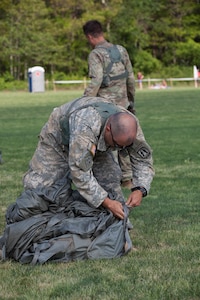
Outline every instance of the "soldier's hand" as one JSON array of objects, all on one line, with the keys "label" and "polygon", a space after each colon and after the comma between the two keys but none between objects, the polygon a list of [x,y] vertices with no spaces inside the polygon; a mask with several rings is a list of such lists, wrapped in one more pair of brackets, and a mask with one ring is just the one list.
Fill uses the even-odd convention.
[{"label": "soldier's hand", "polygon": [[135,109],[129,106],[127,109],[128,111],[135,115],[136,113]]},{"label": "soldier's hand", "polygon": [[139,190],[135,190],[137,191],[132,192],[128,198],[127,202],[126,203],[127,206],[131,207],[135,207],[140,205],[142,200],[142,196],[143,196],[141,191]]},{"label": "soldier's hand", "polygon": [[131,102],[129,102],[129,105],[127,109],[128,111],[135,115],[136,112],[134,108],[134,104],[131,100]]},{"label": "soldier's hand", "polygon": [[118,201],[109,199],[110,198],[106,198],[103,202],[102,205],[113,213],[114,216],[120,219],[124,219],[124,213],[122,204]]}]

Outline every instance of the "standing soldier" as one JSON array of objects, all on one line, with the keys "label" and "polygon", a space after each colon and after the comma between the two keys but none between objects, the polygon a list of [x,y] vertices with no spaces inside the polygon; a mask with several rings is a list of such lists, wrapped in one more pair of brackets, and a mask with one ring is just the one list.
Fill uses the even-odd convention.
[{"label": "standing soldier", "polygon": [[[91,82],[85,90],[84,95],[89,96],[101,97],[125,108],[134,113],[134,104],[135,86],[133,70],[127,50],[123,46],[110,43],[105,39],[101,23],[96,20],[90,20],[83,27],[84,33],[93,49],[89,55],[88,59],[89,71],[89,77],[91,78]],[[119,152],[119,161],[122,171],[122,186],[129,188],[132,188],[132,172],[129,159],[126,157],[122,157]]]}]

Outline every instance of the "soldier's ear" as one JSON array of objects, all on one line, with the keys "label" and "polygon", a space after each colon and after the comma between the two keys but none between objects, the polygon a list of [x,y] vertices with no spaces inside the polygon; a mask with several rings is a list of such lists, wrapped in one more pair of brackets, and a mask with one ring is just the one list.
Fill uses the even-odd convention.
[{"label": "soldier's ear", "polygon": [[91,41],[93,37],[91,36],[93,35],[87,34],[86,36],[89,42],[90,41]]},{"label": "soldier's ear", "polygon": [[105,128],[106,131],[109,132],[110,132],[111,128],[110,129],[110,124],[107,124]]},{"label": "soldier's ear", "polygon": [[109,145],[110,137],[110,124],[107,124],[105,128],[104,134],[104,138],[107,144],[108,143]]}]

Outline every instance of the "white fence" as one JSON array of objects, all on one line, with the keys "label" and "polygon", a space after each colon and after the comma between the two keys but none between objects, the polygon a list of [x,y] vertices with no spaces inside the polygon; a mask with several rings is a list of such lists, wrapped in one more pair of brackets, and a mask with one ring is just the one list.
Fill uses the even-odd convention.
[{"label": "white fence", "polygon": [[82,79],[84,80],[65,80],[57,81],[53,81],[53,86],[55,91],[56,89],[56,85],[59,84],[59,85],[62,84],[76,84],[83,85],[84,90],[85,89],[87,85],[90,81],[91,80],[86,80],[86,78]]},{"label": "white fence", "polygon": [[[173,86],[173,82],[192,82],[190,81],[194,82],[194,86],[197,87],[198,87],[198,80],[200,83],[200,77],[199,79],[189,78],[169,78],[165,79],[165,80],[169,86]],[[157,82],[161,82],[162,84],[163,79],[153,79],[149,78],[147,79],[143,79],[142,82],[146,82],[148,83],[148,87],[151,87],[152,83]],[[137,79],[136,82],[138,82]]]},{"label": "white fence", "polygon": [[[56,90],[56,85],[71,84],[76,84],[83,85],[84,90],[90,81],[91,80],[86,80],[85,78],[82,80],[67,80],[53,81],[53,85],[55,90]],[[200,77],[199,79],[191,78],[168,78],[164,80],[168,83],[166,84],[172,87],[173,86],[173,82],[193,82],[195,87],[197,88],[199,83],[200,86]],[[162,78],[148,78],[142,80],[143,83],[147,83],[147,84],[150,89],[153,83],[153,85],[157,82],[162,83],[163,79]],[[135,80],[136,84],[138,81],[139,80]]]}]

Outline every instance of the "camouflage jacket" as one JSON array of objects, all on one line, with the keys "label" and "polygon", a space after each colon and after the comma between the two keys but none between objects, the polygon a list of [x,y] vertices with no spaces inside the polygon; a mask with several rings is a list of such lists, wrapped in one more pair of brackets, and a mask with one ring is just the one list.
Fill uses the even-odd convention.
[{"label": "camouflage jacket", "polygon": [[[44,166],[48,167],[48,174],[45,175],[52,179],[56,169],[62,177],[61,170],[66,161],[70,171],[71,177],[79,192],[88,202],[97,207],[102,203],[107,196],[107,193],[98,183],[92,172],[93,162],[98,151],[103,152],[110,151],[105,143],[104,136],[105,126],[102,126],[102,118],[97,110],[92,106],[85,107],[86,104],[95,103],[100,101],[105,102],[109,105],[113,105],[104,99],[93,97],[83,97],[72,102],[63,105],[55,109],[52,113],[48,121],[43,128],[40,134],[42,145],[50,145],[55,151],[55,158],[53,151],[48,158],[48,153],[44,148],[43,155],[38,147],[36,151],[31,163],[31,168],[32,172],[36,168],[40,168],[41,172],[44,173]],[[124,154],[130,156],[133,173],[134,183],[135,186],[144,186],[148,192],[154,174],[151,148],[146,142],[138,121],[136,117],[138,125],[137,139],[133,146],[126,150]],[[67,123],[69,120],[69,135],[70,133],[69,145],[63,145],[62,128],[60,120],[66,117]],[[118,107],[119,110],[126,111],[123,107]],[[56,161],[59,152],[60,162]],[[38,160],[42,160],[41,169]],[[67,148],[63,154],[63,147]],[[49,168],[52,168],[52,174]],[[63,155],[65,156],[61,162]],[[31,178],[34,178],[32,173]]]},{"label": "camouflage jacket", "polygon": [[105,71],[110,62],[110,58],[106,48],[114,46],[106,41],[98,45],[93,49],[89,55],[88,59],[89,73],[89,77],[91,78],[91,82],[85,90],[84,95],[87,96],[97,96],[105,98],[110,101],[118,105],[120,105],[126,108],[130,105],[130,101],[134,107],[135,86],[133,70],[127,51],[123,46],[117,45],[117,47],[121,55],[121,62],[114,63],[112,68],[110,72],[110,76],[116,76],[123,73],[126,70],[128,74],[128,78],[123,78],[116,80],[111,81],[107,87],[102,87],[103,78],[105,73]]},{"label": "camouflage jacket", "polygon": [[[99,206],[107,196],[107,194],[98,183],[92,173],[92,161],[88,159],[88,155],[94,159],[96,151],[102,151],[100,152],[108,151],[108,147],[105,143],[104,136],[104,127],[101,132],[102,124],[102,119],[98,112],[92,107],[79,110],[71,115],[70,120],[70,140],[69,163],[71,175],[74,182],[82,196],[94,204],[95,200],[95,206]],[[154,172],[153,169],[152,152],[150,147],[145,140],[142,130],[137,119],[138,125],[137,138],[132,147],[124,151],[124,155],[130,155],[131,165],[132,165],[134,186],[144,186],[148,192],[149,191]],[[121,108],[121,112],[125,109]]]}]

